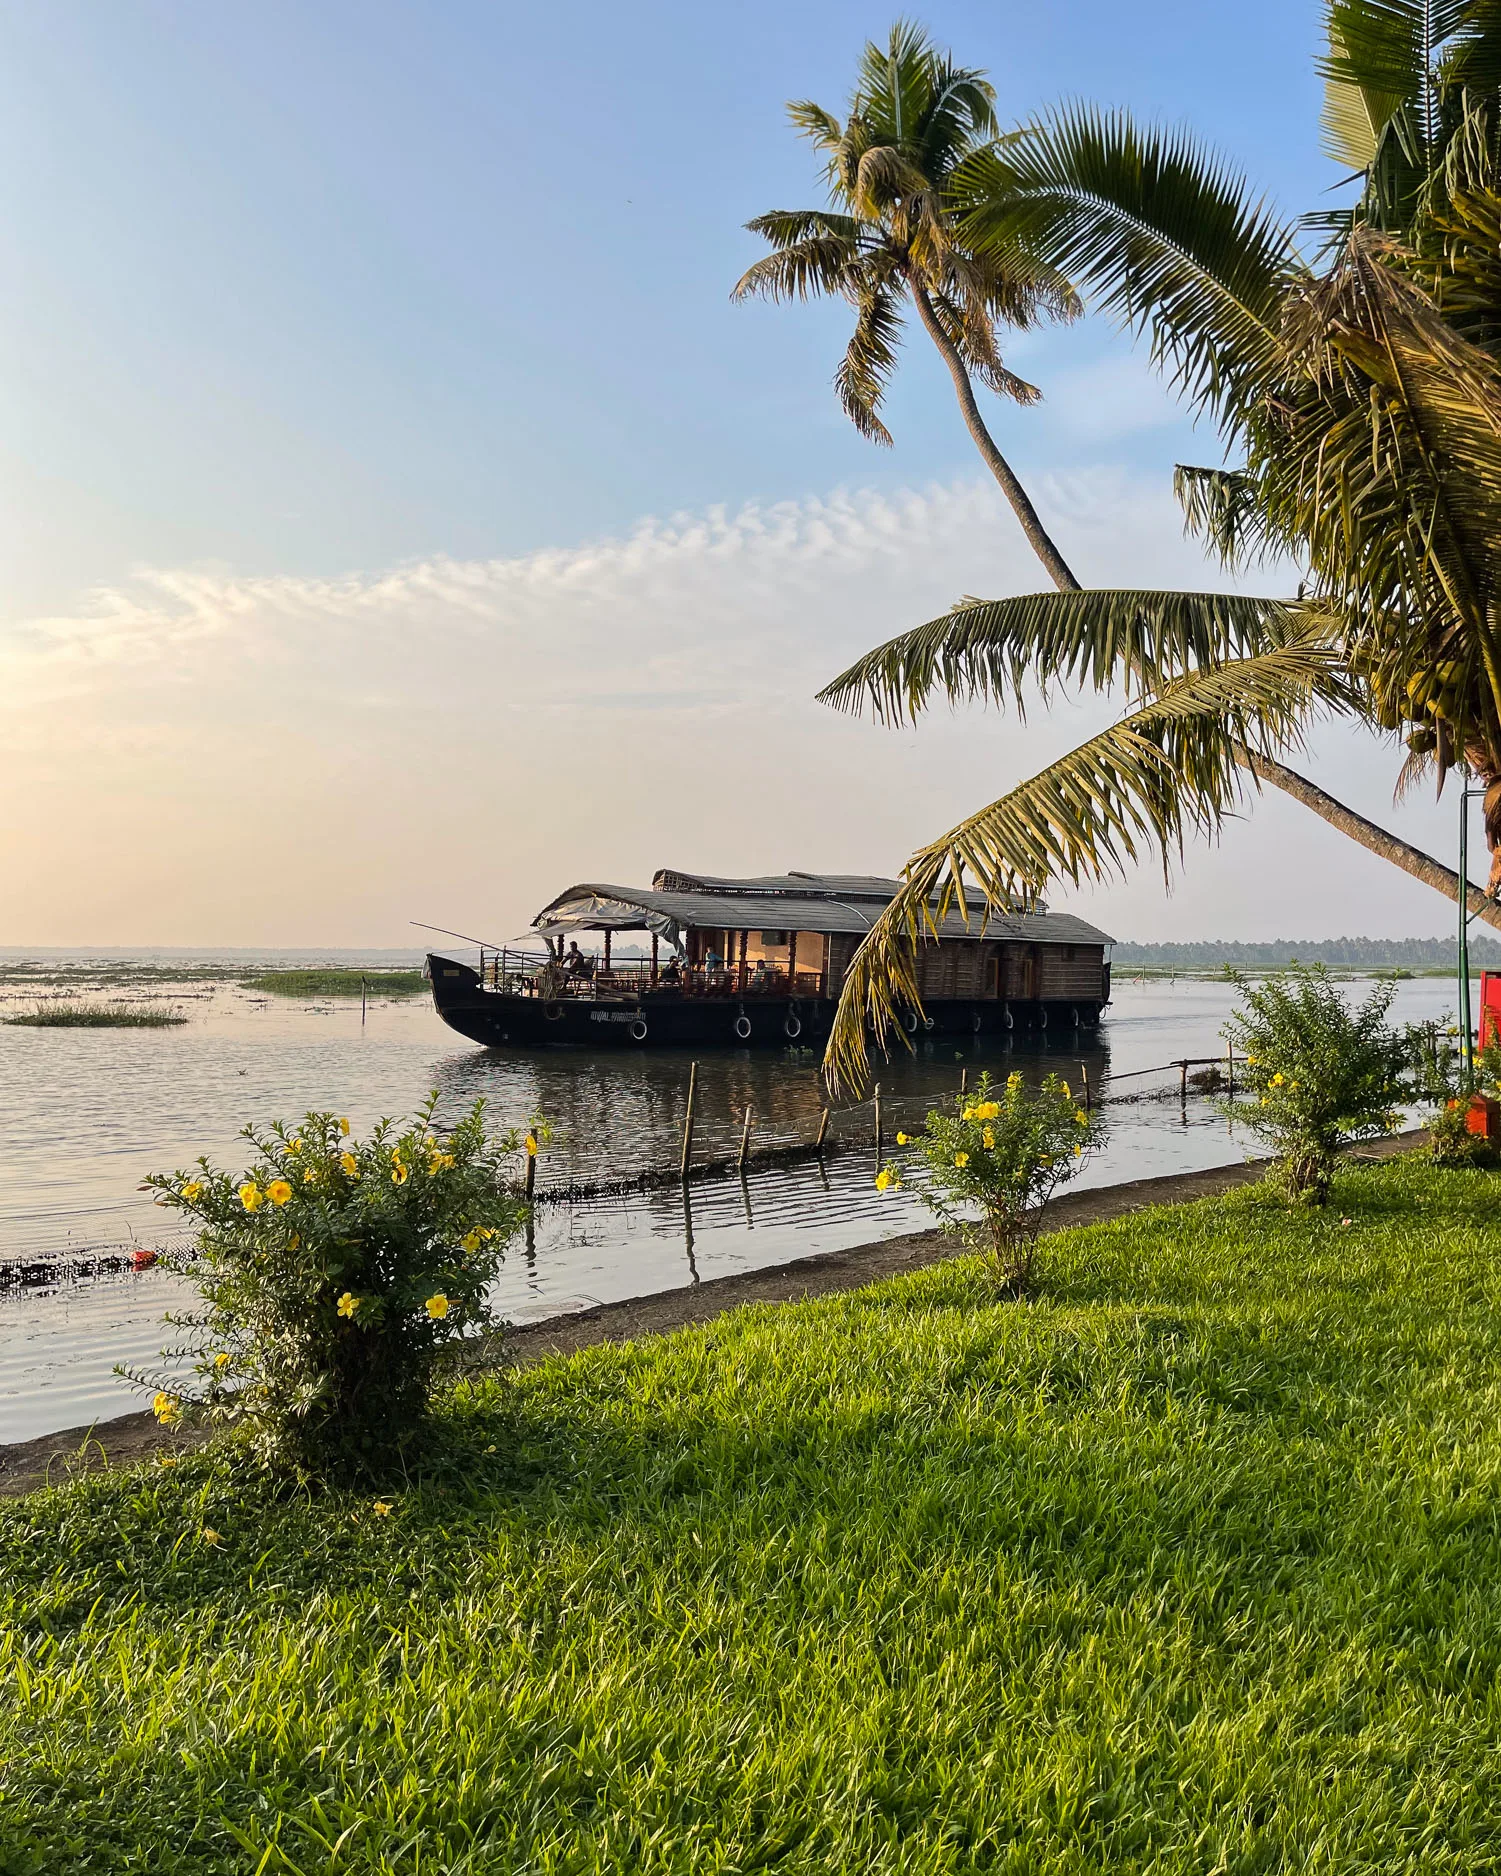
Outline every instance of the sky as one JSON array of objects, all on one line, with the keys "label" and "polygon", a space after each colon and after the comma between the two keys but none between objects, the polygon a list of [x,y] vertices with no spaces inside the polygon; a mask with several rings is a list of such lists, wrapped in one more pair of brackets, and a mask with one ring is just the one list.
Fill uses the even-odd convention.
[{"label": "sky", "polygon": [[[208,8],[187,0],[0,0],[0,880],[0,944],[403,945],[417,919],[504,940],[575,880],[641,883],[658,867],[894,871],[910,852],[1108,719],[1102,699],[1067,700],[1025,719],[943,711],[900,733],[834,716],[812,694],[862,650],[972,594],[1030,591],[1043,582],[964,432],[943,368],[915,335],[888,405],[894,448],[875,450],[842,417],[828,382],[848,329],[844,307],[732,306],[728,289],[760,249],[742,226],[756,212],[818,200],[814,160],[783,117],[794,96],[841,107],[861,44],[891,17],[853,4],[397,4],[392,0]],[[1055,0],[1048,8],[934,4],[918,15],[939,41],[991,74],[1007,122],[1076,96],[1195,126],[1292,211],[1315,205],[1338,176],[1317,149],[1316,8]],[[1034,410],[986,406],[999,438],[1083,579],[1096,584],[1228,585],[1183,537],[1170,486],[1174,461],[1218,461],[1125,338],[1094,318],[1012,343],[1007,359],[1046,393]],[[1158,868],[1055,898],[1124,939],[1444,933],[1452,909],[1277,798],[1189,853],[1168,889]],[[1331,726],[1302,765],[1344,799],[1445,856],[1454,850],[1454,802],[1391,804],[1392,753]]]}]

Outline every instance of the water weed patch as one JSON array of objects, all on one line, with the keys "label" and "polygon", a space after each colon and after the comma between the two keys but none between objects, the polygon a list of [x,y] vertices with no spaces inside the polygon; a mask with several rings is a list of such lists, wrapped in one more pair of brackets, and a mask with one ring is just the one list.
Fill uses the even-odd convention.
[{"label": "water weed patch", "polygon": [[596,1348],[454,1396],[441,1457],[399,1491],[313,1495],[262,1483],[218,1447],[167,1466],[88,1478],[0,1510],[0,1870],[692,1871],[1485,1870],[1501,1841],[1497,1476],[1501,1365],[1492,1223],[1500,1180],[1406,1162],[1341,1173],[1330,1210],[1296,1212],[1257,1190],[1045,1239],[1032,1301],[1003,1301],[983,1259],[964,1259],[813,1304],[752,1310],[648,1344]]}]

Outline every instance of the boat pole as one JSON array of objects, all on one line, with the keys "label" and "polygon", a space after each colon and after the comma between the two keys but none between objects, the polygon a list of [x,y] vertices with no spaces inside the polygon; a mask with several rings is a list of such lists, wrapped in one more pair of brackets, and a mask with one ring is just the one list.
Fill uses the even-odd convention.
[{"label": "boat pole", "polygon": [[680,1162],[680,1178],[685,1184],[688,1177],[692,1147],[696,1094],[697,1062],[690,1064],[690,1074]]},{"label": "boat pole", "polygon": [[881,1085],[878,1081],[874,1086],[874,1131],[876,1156],[880,1158],[883,1142]]}]

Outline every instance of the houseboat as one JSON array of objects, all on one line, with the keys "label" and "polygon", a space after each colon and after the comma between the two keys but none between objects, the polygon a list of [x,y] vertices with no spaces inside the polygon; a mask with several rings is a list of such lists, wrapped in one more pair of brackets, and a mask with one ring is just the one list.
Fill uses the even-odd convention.
[{"label": "houseboat", "polygon": [[[431,954],[426,963],[437,1011],[453,1029],[485,1046],[823,1046],[846,973],[862,937],[900,889],[895,879],[799,873],[738,880],[663,869],[648,890],[590,883],[572,886],[540,911],[532,928],[543,949],[481,948],[478,969],[446,956]],[[1110,995],[1109,936],[1077,918],[1041,910],[1022,911],[971,902],[969,919],[952,910],[917,955],[922,1006],[902,1016],[909,1034],[982,1035],[1026,1027],[1093,1027]],[[630,957],[612,958],[612,939],[626,933],[649,936],[649,956],[638,940]],[[576,944],[580,933],[602,935],[602,954],[587,957]]]}]

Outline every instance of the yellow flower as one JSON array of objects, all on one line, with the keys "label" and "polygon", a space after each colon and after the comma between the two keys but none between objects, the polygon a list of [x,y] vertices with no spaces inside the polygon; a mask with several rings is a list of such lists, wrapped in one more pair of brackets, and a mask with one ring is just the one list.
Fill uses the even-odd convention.
[{"label": "yellow flower", "polygon": [[185,1183],[181,1189],[181,1196],[190,1203],[196,1201],[201,1195],[204,1189],[201,1181],[191,1180]]},{"label": "yellow flower", "polygon": [[293,1188],[287,1180],[279,1178],[269,1183],[266,1189],[266,1196],[277,1206],[285,1205],[291,1198],[293,1194]]},{"label": "yellow flower", "polygon": [[888,1168],[882,1168],[875,1177],[875,1185],[877,1190],[883,1192],[890,1188],[893,1183],[893,1175]]},{"label": "yellow flower", "polygon": [[342,1117],[338,1122],[340,1134],[346,1136],[350,1133],[350,1123],[347,1117]]},{"label": "yellow flower", "polygon": [[217,1546],[222,1542],[221,1535],[214,1528],[204,1526],[201,1531],[201,1536],[204,1542],[211,1546]]},{"label": "yellow flower", "polygon": [[376,1515],[383,1518],[389,1516],[394,1508],[392,1504],[386,1501],[375,1501],[372,1508]]},{"label": "yellow flower", "polygon": [[440,1292],[428,1298],[425,1307],[430,1318],[434,1320],[441,1320],[449,1313],[452,1306],[450,1299],[444,1294]]},{"label": "yellow flower", "polygon": [[451,1169],[455,1164],[455,1156],[449,1153],[431,1153],[428,1160],[428,1172],[431,1177],[444,1170]]},{"label": "yellow flower", "polygon": [[348,1177],[353,1178],[358,1176],[358,1162],[353,1154],[346,1152],[340,1156],[340,1165],[342,1170]]},{"label": "yellow flower", "polygon": [[257,1185],[252,1182],[246,1182],[239,1187],[238,1195],[245,1212],[253,1213],[262,1205],[264,1196]]},{"label": "yellow flower", "polygon": [[461,1241],[462,1248],[467,1252],[471,1253],[478,1249],[481,1242],[481,1235],[478,1229],[471,1229]]},{"label": "yellow flower", "polygon": [[1284,1081],[1284,1077],[1281,1072],[1277,1072],[1271,1078],[1270,1086],[1281,1086]]},{"label": "yellow flower", "polygon": [[1061,1091],[1066,1098],[1072,1098],[1070,1086],[1067,1081],[1060,1081]]},{"label": "yellow flower", "polygon": [[966,1122],[973,1121],[976,1117],[976,1108],[972,1106],[965,1108],[962,1113],[962,1117]]},{"label": "yellow flower", "polygon": [[317,1168],[310,1166],[303,1172],[303,1183],[310,1184],[316,1183],[317,1177]]},{"label": "yellow flower", "polygon": [[956,1167],[961,1169],[967,1165],[969,1161],[969,1156],[967,1152],[962,1151],[955,1154],[954,1159],[954,1163]]},{"label": "yellow flower", "polygon": [[409,1177],[409,1170],[401,1161],[394,1161],[391,1173],[392,1183],[399,1186],[405,1183]]},{"label": "yellow flower", "polygon": [[1018,1092],[1022,1086],[1023,1078],[1020,1072],[1016,1071],[1009,1075],[1006,1084],[1009,1092]]},{"label": "yellow flower", "polygon": [[1258,1065],[1258,1058],[1252,1055],[1247,1055],[1246,1060],[1248,1066],[1254,1066]]},{"label": "yellow flower", "polygon": [[214,1358],[214,1369],[221,1371],[229,1365],[231,1358],[229,1351],[221,1351]]},{"label": "yellow flower", "polygon": [[982,1121],[995,1119],[999,1117],[1001,1111],[999,1102],[990,1101],[978,1105],[975,1110],[975,1117]]},{"label": "yellow flower", "polygon": [[158,1465],[163,1468],[173,1468],[179,1463],[176,1455],[164,1453],[158,1456]]},{"label": "yellow flower", "polygon": [[1076,1158],[1082,1156],[1083,1148],[1081,1144],[1076,1144],[1073,1149],[1073,1154]]},{"label": "yellow flower", "polygon": [[289,1242],[292,1249],[295,1250],[301,1247],[302,1241],[299,1233],[295,1230],[291,1233]]},{"label": "yellow flower", "polygon": [[304,1143],[300,1136],[295,1136],[288,1142],[287,1151],[292,1154],[299,1154],[303,1149]]},{"label": "yellow flower", "polygon": [[1075,1120],[1078,1125],[1087,1127],[1089,1123],[1089,1118],[1086,1112],[1082,1108],[1075,1111]]},{"label": "yellow flower", "polygon": [[540,1147],[535,1133],[529,1131],[525,1140],[525,1150],[529,1156],[536,1156]]},{"label": "yellow flower", "polygon": [[178,1403],[164,1391],[159,1391],[153,1396],[152,1411],[159,1422],[165,1425],[170,1424],[178,1418],[180,1411]]},{"label": "yellow flower", "polygon": [[906,1146],[909,1142],[909,1136],[904,1132],[898,1131],[895,1137],[897,1146]]},{"label": "yellow flower", "polygon": [[982,1142],[985,1148],[989,1149],[993,1149],[995,1145],[995,1137],[994,1130],[988,1126],[984,1128],[982,1135]]},{"label": "yellow flower", "polygon": [[336,1305],[338,1314],[342,1317],[347,1319],[353,1317],[360,1306],[361,1299],[347,1291],[339,1297]]}]

